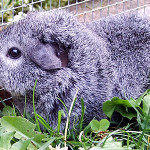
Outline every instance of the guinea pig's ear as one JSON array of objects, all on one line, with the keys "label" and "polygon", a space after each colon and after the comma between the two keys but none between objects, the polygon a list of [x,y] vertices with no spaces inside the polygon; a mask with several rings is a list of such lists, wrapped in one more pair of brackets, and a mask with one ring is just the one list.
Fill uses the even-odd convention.
[{"label": "guinea pig's ear", "polygon": [[61,49],[58,45],[54,44],[49,44],[39,43],[40,44],[36,45],[35,49],[34,47],[32,51],[28,52],[28,55],[32,61],[39,65],[42,68],[48,70],[55,69],[59,69],[67,66],[68,62],[68,53],[65,49]]}]

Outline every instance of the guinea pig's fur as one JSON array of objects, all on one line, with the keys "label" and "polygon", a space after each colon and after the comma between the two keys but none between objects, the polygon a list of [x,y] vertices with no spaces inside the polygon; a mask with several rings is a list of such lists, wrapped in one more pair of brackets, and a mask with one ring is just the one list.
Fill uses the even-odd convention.
[{"label": "guinea pig's fur", "polygon": [[113,77],[114,85],[115,89],[113,91],[112,96],[116,96],[121,98],[124,99],[130,99],[131,97],[135,99],[139,97],[143,92],[149,88],[150,88],[150,22],[144,16],[140,17],[134,14],[130,15],[119,15],[102,19],[100,21],[96,21],[91,23],[87,25],[90,29],[103,39],[107,44],[107,49],[111,57],[111,61],[112,61],[116,64],[112,66],[112,68],[114,72]]},{"label": "guinea pig's fur", "polygon": [[[85,120],[89,121],[94,117],[101,120],[105,116],[102,111],[102,106],[103,102],[115,96],[119,96],[121,98],[136,98],[143,93],[146,88],[149,88],[149,69],[150,65],[149,61],[150,51],[150,25],[148,21],[133,15],[129,16],[125,15],[106,18],[102,20],[85,25],[78,22],[74,16],[63,11],[57,10],[50,12],[39,12],[29,13],[25,18],[3,30],[0,34],[0,85],[12,93],[15,99],[16,106],[22,111],[24,108],[24,97],[27,96],[27,111],[32,113],[32,98],[33,88],[36,78],[37,82],[35,93],[35,104],[37,113],[46,118],[48,117],[52,126],[55,127],[57,122],[57,116],[58,110],[62,109],[65,111],[63,104],[57,99],[59,98],[64,102],[68,109],[69,109],[76,92],[78,91],[77,100],[73,111],[74,115],[80,115],[81,111],[81,106],[80,99],[83,98],[85,103],[86,109]],[[65,122],[66,118],[65,119],[61,122]]]},{"label": "guinea pig's fur", "polygon": [[[32,98],[33,88],[36,78],[37,80],[37,84],[35,94],[35,102],[36,110],[41,116],[45,118],[48,116],[51,124],[55,126],[57,122],[57,116],[58,110],[63,109],[65,110],[63,104],[57,99],[59,98],[64,102],[68,109],[69,109],[76,92],[79,91],[77,96],[78,98],[74,107],[73,113],[76,115],[80,115],[81,107],[80,99],[83,98],[86,106],[86,119],[91,120],[94,116],[98,119],[103,118],[102,107],[103,102],[111,97],[112,88],[113,86],[108,76],[112,74],[111,65],[112,63],[108,52],[106,48],[106,44],[103,39],[77,21],[75,17],[63,11],[55,11],[51,12],[37,12],[28,14],[28,16],[17,23],[11,26],[1,32],[0,37],[0,85],[12,93],[15,99],[16,106],[21,110],[25,109],[23,104],[25,95],[27,96],[27,111],[32,112]],[[19,57],[12,57],[14,54],[13,50],[17,50],[21,53]]]}]

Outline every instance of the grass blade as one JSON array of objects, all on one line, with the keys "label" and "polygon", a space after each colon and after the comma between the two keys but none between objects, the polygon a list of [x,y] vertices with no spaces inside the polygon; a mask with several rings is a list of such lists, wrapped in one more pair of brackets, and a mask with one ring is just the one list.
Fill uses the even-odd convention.
[{"label": "grass blade", "polygon": [[146,117],[145,127],[144,128],[141,135],[137,144],[137,147],[139,147],[142,141],[142,139],[146,131],[147,126],[150,115],[150,110],[149,108],[149,112],[147,116]]},{"label": "grass blade", "polygon": [[65,136],[64,137],[65,143],[64,144],[66,148],[67,133],[68,128],[69,124],[69,122],[72,110],[73,110],[73,107],[77,98],[78,89],[77,91],[72,102],[69,112],[67,119],[65,130]]},{"label": "grass blade", "polygon": [[44,150],[53,142],[55,142],[53,141],[57,138],[53,137],[51,139],[41,147],[37,150]]},{"label": "grass blade", "polygon": [[83,122],[85,111],[85,107],[83,98],[81,98],[81,116],[79,125],[80,127],[80,131],[82,131],[83,127]]},{"label": "grass blade", "polygon": [[57,131],[59,135],[60,130],[61,122],[62,115],[66,115],[65,114],[63,110],[59,110],[58,113],[58,120]]},{"label": "grass blade", "polygon": [[34,85],[33,92],[33,107],[35,118],[36,123],[38,131],[41,132],[40,126],[39,123],[37,116],[36,110],[35,107],[35,90],[37,82],[37,80],[36,80]]},{"label": "grass blade", "polygon": [[58,99],[63,105],[64,106],[67,113],[68,115],[68,110],[66,106],[63,101],[59,98]]}]

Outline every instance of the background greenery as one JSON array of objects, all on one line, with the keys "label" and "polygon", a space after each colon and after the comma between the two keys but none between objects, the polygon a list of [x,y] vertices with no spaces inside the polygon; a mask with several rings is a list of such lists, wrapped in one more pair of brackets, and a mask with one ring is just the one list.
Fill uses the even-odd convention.
[{"label": "background greenery", "polygon": [[[2,14],[3,16],[3,21],[6,22],[11,21],[13,19],[13,15],[16,16],[20,17],[22,14],[22,12],[27,13],[28,11],[35,10],[40,10],[41,7],[41,5],[44,10],[47,10],[55,8],[62,7],[68,5],[68,1],[69,0],[61,0],[61,2],[58,0],[46,0],[42,2],[42,6],[40,1],[41,0],[33,0],[33,2],[38,2],[32,5],[32,0],[23,0],[25,1],[19,0],[3,0],[3,5],[1,0],[0,4],[0,8],[3,10],[8,10],[1,13],[0,14],[0,20],[2,23]],[[75,0],[70,0],[69,2],[71,3],[75,2]],[[22,7],[22,5],[27,5],[24,7]],[[51,5],[50,3],[51,1]]]}]

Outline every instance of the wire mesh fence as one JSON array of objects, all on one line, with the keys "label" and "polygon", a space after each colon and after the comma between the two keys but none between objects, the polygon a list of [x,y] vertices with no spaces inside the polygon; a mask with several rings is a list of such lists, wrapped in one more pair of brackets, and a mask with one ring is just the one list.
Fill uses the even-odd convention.
[{"label": "wire mesh fence", "polygon": [[29,11],[42,10],[42,9],[47,10],[52,10],[58,8],[62,8],[73,13],[73,14],[77,15],[80,21],[83,22],[91,21],[95,19],[97,19],[108,16],[108,15],[112,15],[124,12],[135,11],[139,11],[139,10],[143,13],[145,13],[149,8],[150,10],[150,0],[1,0],[0,5],[0,24],[3,25],[16,21]]}]

